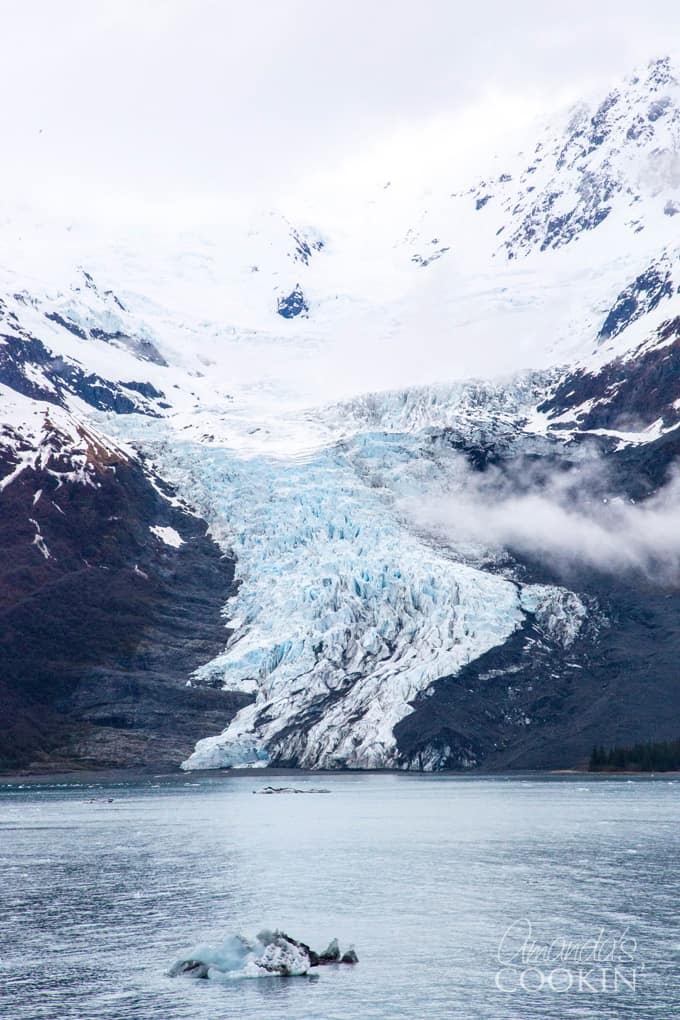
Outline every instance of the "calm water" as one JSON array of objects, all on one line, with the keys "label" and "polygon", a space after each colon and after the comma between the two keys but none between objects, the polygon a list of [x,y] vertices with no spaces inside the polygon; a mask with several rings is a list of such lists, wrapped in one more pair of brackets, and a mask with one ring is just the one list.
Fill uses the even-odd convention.
[{"label": "calm water", "polygon": [[[680,1014],[680,783],[672,779],[492,779],[375,775],[286,779],[281,782],[330,787],[330,795],[252,796],[271,779],[250,778],[189,778],[61,787],[0,787],[0,1016],[13,1020],[178,1020],[279,1020],[383,1020],[627,1018],[664,1020]],[[264,926],[279,927],[319,948],[333,936],[356,946],[361,962],[355,967],[321,969],[318,980],[272,978],[220,984],[165,976],[173,960],[198,942],[217,942],[233,932],[255,933]],[[585,987],[576,962],[522,962],[520,925],[530,922],[537,951],[553,940],[568,940],[585,958],[598,949],[597,992]],[[592,946],[602,928],[607,939],[624,938],[626,984],[601,973],[607,945]],[[495,983],[516,985],[522,973],[530,991],[500,992]],[[499,951],[502,935],[514,921],[519,923]]]}]

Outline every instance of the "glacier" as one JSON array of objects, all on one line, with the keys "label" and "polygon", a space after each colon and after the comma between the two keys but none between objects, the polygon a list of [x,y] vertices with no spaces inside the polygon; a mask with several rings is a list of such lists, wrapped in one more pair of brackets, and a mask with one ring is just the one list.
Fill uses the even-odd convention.
[{"label": "glacier", "polygon": [[[20,480],[45,445],[81,451],[64,483],[89,484],[82,451],[95,442],[144,456],[152,487],[157,476],[173,483],[181,503],[209,521],[212,536],[237,560],[238,588],[224,609],[224,650],[190,677],[189,683],[239,691],[252,698],[222,734],[201,740],[185,767],[286,764],[320,767],[404,767],[393,729],[444,678],[507,641],[527,622],[565,649],[576,641],[590,610],[587,598],[557,586],[527,584],[503,549],[463,533],[461,519],[437,533],[428,500],[444,502],[466,484],[465,454],[553,458],[565,444],[572,460],[587,455],[591,438],[608,451],[649,444],[677,427],[679,412],[673,365],[680,327],[680,249],[677,234],[680,75],[663,59],[625,79],[611,94],[552,121],[519,152],[502,154],[462,190],[447,180],[424,192],[395,177],[388,188],[369,188],[344,214],[303,230],[275,212],[175,234],[146,227],[133,237],[116,231],[107,244],[84,223],[6,221],[0,224],[0,373],[0,442],[9,466],[0,491]],[[153,521],[148,541],[178,550],[178,534]],[[299,290],[306,314],[281,316],[282,301]],[[36,525],[30,525],[38,557],[51,549]],[[435,751],[426,767],[442,767]]]},{"label": "glacier", "polygon": [[[373,768],[402,766],[393,727],[410,712],[413,700],[435,682],[507,640],[531,612],[574,638],[586,611],[576,595],[550,586],[524,586],[498,571],[483,569],[419,531],[401,507],[404,497],[421,499],[461,483],[461,459],[456,450],[431,442],[435,415],[410,414],[423,394],[384,394],[381,414],[375,397],[368,432],[333,407],[308,413],[308,447],[273,456],[267,440],[245,449],[219,441],[184,440],[164,422],[131,416],[110,422],[109,428],[138,445],[187,502],[209,521],[213,537],[236,558],[238,590],[223,609],[230,632],[223,653],[200,668],[190,682],[252,694],[254,700],[241,710],[222,734],[201,740],[183,766],[186,770],[271,764],[319,768]],[[522,379],[512,391],[496,385],[485,394],[490,429],[505,430],[508,419],[497,410],[512,407],[514,414],[536,397],[536,381]],[[465,422],[471,400],[479,406],[479,387],[454,387],[436,403],[440,420]],[[404,431],[396,431],[395,407],[408,408]],[[335,422],[336,438],[330,428],[320,441],[319,421]]]}]

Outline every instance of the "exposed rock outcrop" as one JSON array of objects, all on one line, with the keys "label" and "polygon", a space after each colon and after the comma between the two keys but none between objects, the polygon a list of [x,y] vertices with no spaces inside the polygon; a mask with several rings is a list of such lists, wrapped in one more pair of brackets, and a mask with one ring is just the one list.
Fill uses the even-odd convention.
[{"label": "exposed rock outcrop", "polygon": [[[0,767],[62,767],[76,765],[176,765],[208,727],[218,732],[227,719],[249,700],[247,695],[187,686],[191,671],[222,648],[228,636],[221,610],[233,584],[234,565],[206,535],[206,524],[180,506],[138,460],[132,459],[88,430],[68,436],[47,420],[40,441],[34,448],[28,440],[0,448],[0,642],[3,652],[0,670]],[[168,534],[180,536],[181,544],[163,540]],[[160,537],[150,529],[161,526]]]}]

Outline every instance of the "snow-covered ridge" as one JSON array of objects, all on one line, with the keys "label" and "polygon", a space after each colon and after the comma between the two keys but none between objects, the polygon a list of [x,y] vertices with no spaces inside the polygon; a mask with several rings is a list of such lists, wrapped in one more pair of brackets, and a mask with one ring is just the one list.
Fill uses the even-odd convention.
[{"label": "snow-covered ridge", "polygon": [[[668,62],[659,62],[597,103],[549,126],[530,153],[509,158],[468,191],[432,193],[409,205],[396,184],[356,211],[354,231],[300,228],[278,214],[263,215],[258,222],[171,238],[120,238],[110,245],[69,230],[20,249],[8,224],[0,225],[0,411],[11,470],[0,485],[9,485],[36,457],[68,455],[69,480],[89,484],[89,464],[141,449],[209,524],[224,549],[236,554],[240,587],[225,609],[225,650],[197,672],[191,681],[254,694],[223,735],[201,742],[187,767],[268,762],[363,767],[404,764],[393,731],[434,683],[508,641],[530,618],[547,640],[565,648],[577,639],[589,609],[579,596],[562,588],[519,584],[482,548],[473,556],[421,529],[405,507],[445,495],[463,484],[460,447],[518,448],[535,455],[583,433],[616,435],[621,443],[650,442],[677,424],[680,272],[676,211],[680,210],[680,87]],[[178,547],[178,532],[153,524],[148,541]],[[434,749],[423,758],[432,769],[445,760]]]},{"label": "snow-covered ridge", "polygon": [[26,468],[45,469],[62,483],[96,485],[96,474],[102,468],[135,456],[134,451],[125,444],[114,440],[90,424],[82,421],[61,407],[27,398],[0,384],[0,414],[4,423],[0,428],[0,449],[11,468],[0,481],[0,492],[14,481]]},{"label": "snow-covered ridge", "polygon": [[545,131],[527,162],[491,181],[485,181],[471,192],[477,209],[489,212],[494,203],[500,207],[506,221],[496,229],[500,244],[509,259],[537,250],[557,249],[578,240],[584,233],[597,229],[609,216],[619,215],[631,233],[639,233],[650,226],[644,205],[647,200],[658,216],[673,217],[680,208],[678,197],[680,186],[680,82],[667,57],[651,63],[645,71],[631,75],[593,108],[583,103],[572,110],[563,132],[556,135],[552,126]]},{"label": "snow-covered ridge", "polygon": [[[360,392],[428,385],[475,376],[483,379],[530,368],[543,370],[593,356],[599,344],[630,350],[640,342],[634,328],[668,301],[667,263],[677,258],[675,203],[680,210],[680,176],[674,168],[680,142],[680,86],[669,62],[659,62],[628,79],[591,109],[551,121],[530,153],[499,157],[493,172],[466,192],[433,191],[414,200],[395,184],[357,209],[351,232],[298,226],[275,212],[221,232],[216,228],[169,238],[151,233],[103,241],[78,225],[4,223],[0,225],[0,313],[2,331],[16,339],[38,339],[52,356],[117,389],[94,406],[159,414],[239,400],[262,404],[346,402]],[[59,384],[43,364],[33,368],[50,384],[77,393],[83,382]],[[636,310],[630,315],[627,289],[638,281]]]}]

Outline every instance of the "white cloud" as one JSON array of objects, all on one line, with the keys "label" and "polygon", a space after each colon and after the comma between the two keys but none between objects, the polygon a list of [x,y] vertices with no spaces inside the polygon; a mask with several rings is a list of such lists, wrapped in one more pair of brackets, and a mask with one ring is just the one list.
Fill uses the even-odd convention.
[{"label": "white cloud", "polygon": [[609,573],[634,572],[643,574],[650,582],[676,585],[680,576],[680,530],[678,526],[678,507],[680,500],[680,473],[672,473],[666,485],[640,505],[621,497],[608,497],[603,494],[616,489],[607,476],[607,464],[597,457],[573,471],[549,471],[543,464],[533,468],[523,462],[505,471],[491,469],[482,475],[467,469],[462,459],[456,489],[443,496],[405,502],[402,509],[425,531],[430,532],[460,548],[497,553],[502,550],[544,561],[549,568],[567,574],[585,567]]},{"label": "white cloud", "polygon": [[[595,5],[578,0],[557,9],[534,0],[507,4],[496,0],[481,7],[442,0],[378,0],[370,5],[353,0],[259,0],[254,4],[197,0],[36,0],[4,10],[0,85],[4,99],[0,116],[3,156],[0,178],[6,202],[28,198],[46,208],[80,210],[95,214],[203,219],[215,205],[225,214],[245,203],[272,205],[313,189],[330,203],[339,179],[350,188],[362,168],[378,173],[390,161],[413,174],[445,154],[453,174],[472,149],[525,122],[528,114],[560,104],[565,96],[605,85],[636,62],[663,51],[680,30],[680,12],[674,3],[658,0],[642,7],[630,0]],[[458,127],[458,145],[450,140]]]}]

